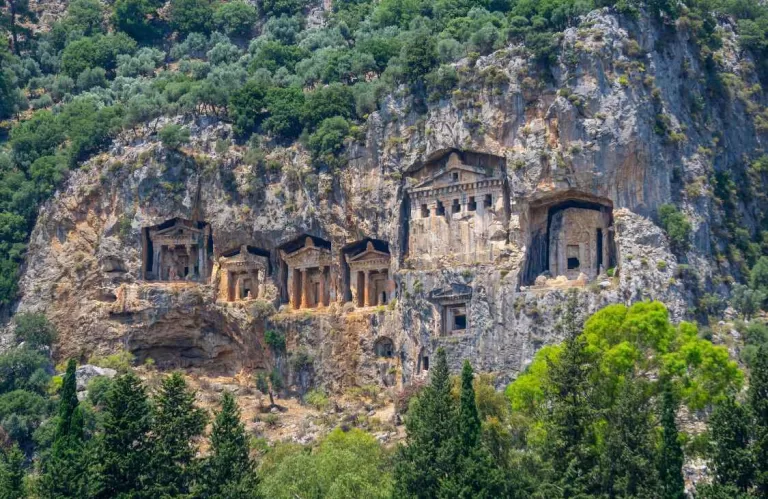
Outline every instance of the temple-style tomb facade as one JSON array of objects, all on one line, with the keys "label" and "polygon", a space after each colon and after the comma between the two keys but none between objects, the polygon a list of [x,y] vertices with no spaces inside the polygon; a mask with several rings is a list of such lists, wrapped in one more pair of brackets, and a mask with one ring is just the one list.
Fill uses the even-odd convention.
[{"label": "temple-style tomb facade", "polygon": [[389,277],[390,256],[389,252],[376,250],[372,241],[368,241],[364,251],[353,255],[346,254],[345,258],[350,270],[350,287],[354,303],[359,307],[365,307],[383,305],[391,300],[394,289],[394,283]]},{"label": "temple-style tomb facade", "polygon": [[596,278],[602,271],[606,270],[609,260],[609,238],[610,214],[603,211],[573,207],[559,211],[551,217],[549,237],[549,268],[552,276],[565,276],[569,279],[576,279],[581,274],[585,274],[589,280]]},{"label": "temple-style tomb facade", "polygon": [[281,257],[287,265],[287,276],[289,303],[293,309],[303,309],[324,307],[330,304],[330,269],[332,261],[330,247],[316,245],[313,237],[307,236],[304,241],[303,246],[289,253],[285,250],[280,250]]},{"label": "temple-style tomb facade", "polygon": [[268,257],[258,254],[255,250],[243,244],[239,250],[223,254],[219,259],[219,265],[221,269],[221,276],[219,292],[219,296],[228,302],[243,301],[265,297],[265,288],[269,266]]},{"label": "temple-style tomb facade", "polygon": [[440,314],[442,326],[441,336],[463,335],[468,333],[470,329],[468,310],[472,292],[471,287],[461,284],[453,284],[450,287],[433,291],[430,296],[430,300],[437,304]]},{"label": "temple-style tomb facade", "polygon": [[177,218],[157,226],[144,229],[143,254],[144,252],[144,278],[148,280],[167,281],[189,281],[204,282],[208,279],[210,268],[209,249],[212,245],[210,241],[210,226],[202,222],[195,222]]},{"label": "temple-style tomb facade", "polygon": [[497,156],[470,152],[460,152],[455,150],[425,164],[409,174],[410,184],[407,190],[410,203],[408,250],[409,260],[417,267],[429,267],[434,259],[445,259],[447,263],[483,263],[492,262],[506,242],[505,221],[505,205],[502,169],[505,159]]}]

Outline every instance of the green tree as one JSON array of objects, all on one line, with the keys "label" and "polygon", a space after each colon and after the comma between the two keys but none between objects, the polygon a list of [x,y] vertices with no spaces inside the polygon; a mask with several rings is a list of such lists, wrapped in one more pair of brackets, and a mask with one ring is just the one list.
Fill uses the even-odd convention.
[{"label": "green tree", "polygon": [[163,3],[156,0],[116,0],[113,9],[113,22],[116,28],[126,33],[134,39],[142,43],[150,43],[161,37],[164,30],[164,25],[160,17],[157,12],[158,8],[162,7]]},{"label": "green tree", "polygon": [[395,497],[431,498],[438,497],[441,489],[441,482],[455,470],[456,454],[456,414],[450,392],[449,372],[444,349],[437,349],[435,366],[430,370],[431,382],[418,397],[412,400],[406,418],[407,445],[399,447],[395,460]]},{"label": "green tree", "polygon": [[189,389],[182,375],[177,372],[163,379],[160,389],[154,399],[154,405],[152,431],[153,437],[150,458],[150,493],[156,497],[188,494],[194,475],[193,470],[195,463],[194,459],[197,452],[197,440],[205,429],[206,415],[202,410],[195,406],[195,393]]},{"label": "green tree", "polygon": [[246,2],[239,0],[219,4],[214,13],[213,18],[213,25],[220,31],[231,37],[247,37],[251,32],[257,20],[258,16],[255,8]]},{"label": "green tree", "polygon": [[661,498],[666,499],[681,499],[685,498],[685,492],[682,468],[684,458],[675,418],[678,407],[678,402],[671,383],[667,380],[662,380],[662,388],[660,410],[660,418],[662,434],[658,452],[657,464],[659,475]]},{"label": "green tree", "polygon": [[313,163],[317,166],[340,167],[346,164],[346,159],[343,153],[344,143],[350,132],[350,124],[343,118],[339,116],[325,119],[314,133],[310,136],[307,144],[312,156]]},{"label": "green tree", "polygon": [[25,25],[36,20],[36,16],[30,8],[29,0],[5,0],[0,3],[0,7],[5,2],[5,19],[0,18],[9,30],[11,34],[12,46],[16,55],[20,55],[21,50],[19,35],[29,36],[30,30]]},{"label": "green tree", "polygon": [[735,284],[732,290],[731,297],[731,304],[742,316],[745,320],[749,320],[756,313],[760,310],[762,305],[766,298],[765,294],[762,290],[754,289],[742,284]]},{"label": "green tree", "polygon": [[59,498],[84,497],[88,488],[87,476],[86,471],[88,467],[88,454],[85,449],[84,436],[84,417],[77,398],[76,379],[76,363],[75,359],[69,359],[61,390],[54,442],[50,453],[43,461],[40,482],[40,490],[42,498]]},{"label": "green tree", "polygon": [[266,18],[268,17],[279,16],[283,14],[291,16],[301,11],[304,5],[303,0],[258,0],[258,5],[261,15]]},{"label": "green tree", "polygon": [[210,0],[170,0],[170,23],[173,30],[178,31],[183,37],[194,32],[206,34],[210,33],[213,22],[213,7]]},{"label": "green tree", "polygon": [[423,82],[424,78],[438,62],[437,58],[436,39],[427,31],[423,30],[419,30],[405,42],[402,48],[400,56],[404,67],[404,75],[407,81],[413,83]]},{"label": "green tree", "polygon": [[267,91],[265,100],[269,115],[262,124],[262,128],[279,139],[287,141],[293,140],[298,137],[301,132],[303,127],[302,120],[302,114],[304,103],[304,94],[301,88],[295,87],[282,88],[276,87],[272,87]]},{"label": "green tree", "polygon": [[768,293],[768,256],[761,256],[750,271],[749,280],[749,284],[751,289],[759,291],[765,294]]},{"label": "green tree", "polygon": [[13,445],[10,449],[5,450],[0,457],[0,499],[21,499],[27,496],[25,491],[24,478],[24,453],[19,449],[17,445]]},{"label": "green tree", "polygon": [[764,345],[759,348],[751,367],[749,393],[748,392],[749,405],[754,419],[753,426],[754,435],[752,449],[752,454],[756,467],[755,484],[759,495],[763,497],[768,496],[768,348]]},{"label": "green tree", "polygon": [[234,124],[234,129],[236,134],[242,137],[246,136],[254,132],[260,127],[261,123],[268,115],[266,108],[266,96],[267,88],[260,82],[253,80],[249,80],[238,90],[233,93],[230,99],[228,110],[231,118]]},{"label": "green tree", "polygon": [[249,456],[248,438],[241,420],[240,410],[233,395],[228,391],[223,394],[220,411],[214,420],[210,438],[211,450],[203,465],[200,483],[196,495],[221,499],[233,499],[253,497],[257,497],[256,490],[257,483],[253,464]]},{"label": "green tree", "polygon": [[148,464],[151,452],[148,437],[151,426],[151,411],[143,383],[134,373],[129,372],[116,378],[106,397],[103,422],[104,430],[98,441],[97,449],[96,498],[129,497],[141,497],[145,487],[148,473]]},{"label": "green tree", "polygon": [[351,90],[348,86],[336,83],[316,90],[307,95],[304,110],[304,118],[307,124],[308,128],[313,129],[325,119],[339,116],[348,119],[353,118],[355,113],[355,106],[354,97]]},{"label": "green tree", "polygon": [[669,237],[672,249],[678,252],[684,252],[690,247],[690,236],[692,227],[686,216],[673,205],[669,204],[664,204],[658,208],[658,213],[661,225]]},{"label": "green tree", "polygon": [[606,420],[604,449],[601,458],[601,468],[603,476],[603,493],[608,497],[643,497],[650,498],[657,495],[658,477],[655,465],[655,448],[653,420],[648,399],[649,386],[640,379],[629,378],[624,383],[618,399],[608,413]]},{"label": "green tree", "polygon": [[168,124],[159,131],[159,137],[164,146],[169,149],[174,151],[179,150],[181,146],[187,144],[190,139],[190,133],[189,129],[183,126],[175,124]]},{"label": "green tree", "polygon": [[750,442],[750,416],[748,410],[731,397],[717,406],[709,422],[709,430],[713,444],[712,449],[712,462],[717,482],[723,485],[736,487],[743,492],[747,492],[751,485],[754,474],[754,464],[749,446]]},{"label": "green tree", "polygon": [[104,18],[104,9],[101,3],[97,0],[73,0],[67,8],[67,13],[64,21],[67,31],[77,31],[81,33],[85,36],[90,36],[104,32],[103,24]]},{"label": "green tree", "polygon": [[37,349],[41,347],[50,347],[56,339],[57,335],[55,328],[43,313],[21,313],[14,316],[15,328],[14,333],[18,342],[26,342],[31,348]]}]

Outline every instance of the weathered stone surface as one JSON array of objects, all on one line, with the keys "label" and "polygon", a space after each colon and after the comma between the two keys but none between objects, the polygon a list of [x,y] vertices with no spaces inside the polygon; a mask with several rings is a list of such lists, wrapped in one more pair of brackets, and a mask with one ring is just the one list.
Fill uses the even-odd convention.
[{"label": "weathered stone surface", "polygon": [[76,381],[77,391],[80,392],[86,390],[89,382],[96,377],[104,377],[113,378],[118,373],[113,369],[100,367],[88,364],[77,367],[76,372]]},{"label": "weathered stone surface", "polygon": [[[715,271],[733,271],[713,258],[729,244],[711,230],[723,215],[711,198],[684,186],[699,185],[708,193],[710,173],[743,163],[742,153],[759,149],[760,134],[739,98],[706,102],[706,123],[692,113],[684,95],[708,96],[706,85],[683,74],[702,72],[685,28],[661,34],[646,18],[626,21],[604,10],[593,12],[563,35],[561,57],[548,79],[539,73],[521,47],[508,47],[489,56],[456,64],[467,79],[462,88],[427,104],[425,114],[411,98],[394,92],[364,124],[365,141],[348,145],[349,166],[339,172],[315,171],[301,146],[269,148],[266,159],[280,170],[244,162],[244,147],[231,145],[224,154],[213,144],[232,140],[230,127],[209,117],[187,123],[193,140],[183,154],[164,150],[155,136],[119,138],[109,152],[84,164],[43,208],[31,240],[21,284],[20,311],[45,311],[61,331],[58,357],[109,352],[125,346],[141,359],[152,356],[160,367],[198,366],[230,373],[276,365],[299,391],[318,384],[334,390],[371,383],[393,386],[421,377],[437,346],[446,348],[452,369],[468,358],[478,370],[498,372],[501,384],[524,369],[540,346],[560,339],[559,324],[567,294],[576,288],[581,316],[608,304],[660,298],[677,321],[695,304],[695,290],[726,294],[726,285],[712,279]],[[413,254],[438,245],[412,245],[411,216],[421,208],[409,204],[409,180],[422,164],[449,151],[478,153],[503,159],[498,172],[504,196],[492,200],[495,218],[481,229],[468,208],[455,213],[459,238],[479,234],[493,251],[493,258],[454,258],[450,255]],[[142,230],[178,218],[208,224],[213,238],[213,263],[227,250],[248,245],[268,253],[267,285],[273,290],[261,299],[220,303],[221,267],[214,264],[210,277],[199,282],[148,282],[142,272]],[[615,277],[594,268],[582,278],[547,274],[546,230],[550,207],[569,201],[595,203],[611,211],[615,249]],[[370,239],[386,243],[390,259],[387,279],[393,281],[392,299],[377,307],[358,307],[352,300],[345,249]],[[292,274],[281,251],[307,235],[330,244],[323,266],[323,308],[295,311],[288,307]],[[693,249],[683,256],[689,270],[681,271],[662,230],[652,221],[660,204],[675,202],[694,223]],[[743,55],[736,51],[726,24],[724,48],[718,54],[745,82],[757,82]],[[287,353],[275,358],[264,343],[264,332],[271,329],[286,334]],[[675,144],[653,130],[658,114],[668,115],[671,128],[687,138]],[[393,342],[394,356],[382,356],[375,346],[383,337]],[[743,206],[744,224],[752,230],[759,225],[749,206]],[[715,140],[727,146],[705,155]]]}]

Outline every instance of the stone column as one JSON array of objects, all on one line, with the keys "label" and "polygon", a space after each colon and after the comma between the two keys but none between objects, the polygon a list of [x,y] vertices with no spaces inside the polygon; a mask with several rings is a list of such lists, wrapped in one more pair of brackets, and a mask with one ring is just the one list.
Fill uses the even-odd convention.
[{"label": "stone column", "polygon": [[154,251],[152,269],[151,271],[155,279],[160,280],[160,275],[159,270],[161,269],[160,262],[160,258],[162,245],[155,248],[153,246],[153,253]]},{"label": "stone column", "polygon": [[318,292],[317,303],[318,308],[325,307],[325,288],[326,284],[325,279],[325,267],[321,265],[320,270],[320,275]]},{"label": "stone column", "polygon": [[299,308],[308,308],[309,297],[308,274],[308,269],[301,269],[301,293],[300,304]]},{"label": "stone column", "polygon": [[364,270],[364,291],[363,289],[364,297],[364,306],[367,307],[371,306],[370,301],[370,270]]},{"label": "stone column", "polygon": [[158,253],[157,266],[156,279],[159,280],[163,280],[162,274],[163,270],[163,256],[165,252],[165,246],[161,245],[159,250]]}]

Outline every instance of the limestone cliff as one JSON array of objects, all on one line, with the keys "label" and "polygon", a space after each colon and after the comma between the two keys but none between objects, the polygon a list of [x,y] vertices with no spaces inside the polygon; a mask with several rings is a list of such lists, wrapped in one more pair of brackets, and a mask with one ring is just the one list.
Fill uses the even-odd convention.
[{"label": "limestone cliff", "polygon": [[[760,149],[764,132],[753,123],[765,103],[751,64],[741,53],[727,19],[722,21],[724,43],[716,58],[733,84],[716,93],[685,26],[665,30],[643,15],[637,21],[596,10],[563,34],[557,64],[542,73],[523,47],[514,46],[457,65],[458,88],[424,102],[397,91],[367,120],[359,141],[347,144],[348,166],[340,171],[315,171],[304,148],[265,144],[265,157],[255,160],[233,143],[230,126],[210,118],[184,122],[192,131],[193,142],[181,151],[167,151],[149,129],[122,137],[104,154],[86,163],[42,210],[31,241],[21,285],[20,311],[44,310],[61,331],[59,357],[126,348],[165,367],[201,366],[224,373],[265,367],[274,361],[264,341],[264,331],[275,330],[286,334],[288,356],[278,362],[292,384],[303,389],[315,383],[336,390],[369,383],[396,385],[423,375],[431,352],[443,345],[454,368],[466,357],[480,370],[497,372],[501,383],[522,370],[538,348],[561,337],[559,323],[568,289],[577,289],[580,313],[587,314],[609,303],[654,299],[665,301],[676,321],[689,316],[701,292],[728,293],[721,275],[740,275],[718,256],[727,244],[720,231],[723,209],[715,202],[710,181],[716,172],[730,170],[736,182],[747,182],[746,164]],[[197,249],[207,271],[182,263],[169,282],[148,279],[147,231],[177,218],[209,226],[211,242]],[[665,235],[654,221],[659,205],[676,203],[694,224],[694,246],[679,259],[688,265],[681,270]],[[265,257],[264,293],[247,283],[222,296],[223,278],[244,284],[242,276],[225,274],[226,257],[245,245]],[[552,231],[553,219],[567,210],[594,210],[598,237]],[[370,240],[372,249],[389,255],[388,267],[355,272],[349,259],[361,253]],[[305,273],[287,262],[288,255],[307,247],[307,236],[325,259]],[[756,231],[762,200],[758,197],[737,206],[741,225]],[[478,193],[445,205],[458,183]],[[556,225],[571,229],[570,215],[561,214]],[[568,275],[545,277],[559,264]],[[320,308],[293,309],[303,304]]]}]

